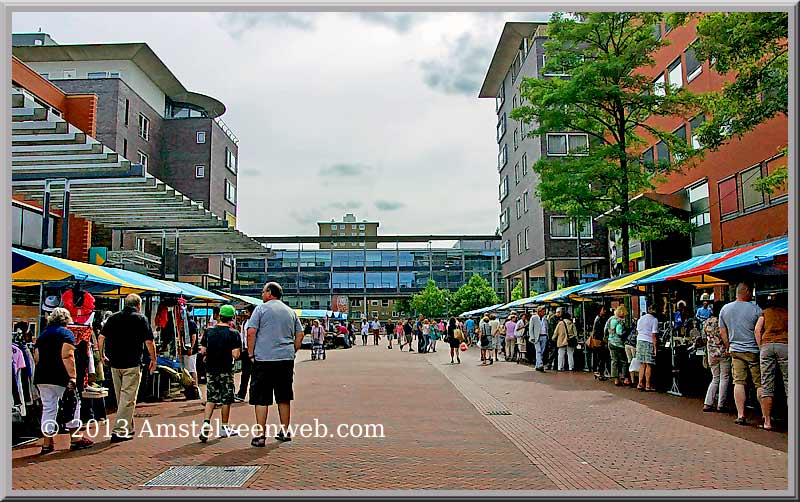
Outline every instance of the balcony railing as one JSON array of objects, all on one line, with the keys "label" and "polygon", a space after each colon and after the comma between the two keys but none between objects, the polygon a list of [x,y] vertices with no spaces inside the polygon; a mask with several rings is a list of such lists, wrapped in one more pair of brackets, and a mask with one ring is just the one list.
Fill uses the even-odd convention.
[{"label": "balcony railing", "polygon": [[238,145],[238,139],[236,136],[228,126],[222,119],[221,117],[216,117],[215,121],[226,134],[233,143]]}]

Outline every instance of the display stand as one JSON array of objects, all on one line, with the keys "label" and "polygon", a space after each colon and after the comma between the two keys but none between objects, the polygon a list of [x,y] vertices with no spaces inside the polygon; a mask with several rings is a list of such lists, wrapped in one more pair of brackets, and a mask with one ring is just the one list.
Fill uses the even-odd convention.
[{"label": "display stand", "polygon": [[671,363],[672,383],[672,387],[667,393],[675,396],[682,397],[683,395],[680,390],[678,379],[678,375],[680,371],[676,366],[675,338],[674,337],[675,330],[673,322],[673,314],[670,303],[670,307],[668,310],[669,319],[666,324],[669,330],[669,341],[671,353]]}]

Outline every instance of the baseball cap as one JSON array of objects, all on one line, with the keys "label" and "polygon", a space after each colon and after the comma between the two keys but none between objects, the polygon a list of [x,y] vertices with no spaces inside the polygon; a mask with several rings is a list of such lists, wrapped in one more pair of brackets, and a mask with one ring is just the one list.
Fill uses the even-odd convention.
[{"label": "baseball cap", "polygon": [[220,317],[232,318],[236,316],[236,312],[234,307],[231,305],[223,305],[220,309],[219,313]]},{"label": "baseball cap", "polygon": [[42,306],[42,310],[48,312],[52,312],[53,310],[61,305],[61,297],[54,295],[46,297]]}]

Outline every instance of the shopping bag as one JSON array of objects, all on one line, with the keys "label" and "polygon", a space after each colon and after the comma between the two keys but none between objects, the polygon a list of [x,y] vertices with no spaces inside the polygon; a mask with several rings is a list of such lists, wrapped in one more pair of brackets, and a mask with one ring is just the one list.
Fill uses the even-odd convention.
[{"label": "shopping bag", "polygon": [[641,364],[640,360],[638,358],[634,357],[631,362],[629,366],[629,371],[632,372],[637,372],[640,370]]},{"label": "shopping bag", "polygon": [[467,351],[468,349],[467,344],[465,343],[461,343],[459,348],[460,348],[461,351]]}]

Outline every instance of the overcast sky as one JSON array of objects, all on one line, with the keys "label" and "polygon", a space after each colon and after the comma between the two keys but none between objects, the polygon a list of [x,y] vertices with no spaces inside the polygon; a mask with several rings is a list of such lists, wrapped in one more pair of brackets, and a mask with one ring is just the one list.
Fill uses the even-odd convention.
[{"label": "overcast sky", "polygon": [[146,42],[189,90],[216,97],[226,105],[225,121],[239,138],[238,228],[251,235],[316,234],[318,220],[340,219],[346,212],[381,223],[381,234],[443,233],[493,233],[498,225],[497,183],[494,100],[476,97],[505,21],[547,20],[546,13],[70,13],[15,13],[13,20],[14,32],[46,31],[59,43]]}]

